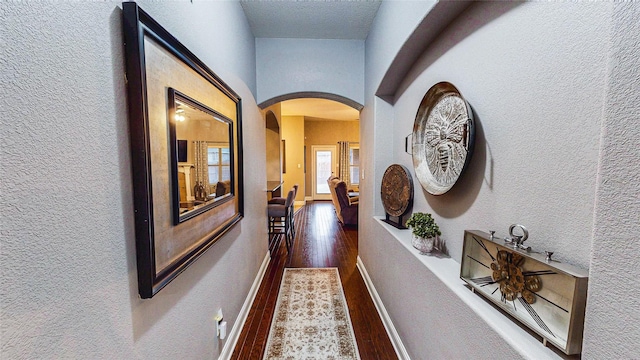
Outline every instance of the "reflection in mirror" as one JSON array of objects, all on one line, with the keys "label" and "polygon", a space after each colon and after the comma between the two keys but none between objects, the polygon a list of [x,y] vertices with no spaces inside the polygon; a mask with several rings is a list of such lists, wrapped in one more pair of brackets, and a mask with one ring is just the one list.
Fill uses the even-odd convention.
[{"label": "reflection in mirror", "polygon": [[231,198],[234,193],[233,182],[232,122],[228,119],[211,109],[171,88],[169,90],[170,155],[173,179],[172,184],[174,223],[177,224],[204,212]]}]

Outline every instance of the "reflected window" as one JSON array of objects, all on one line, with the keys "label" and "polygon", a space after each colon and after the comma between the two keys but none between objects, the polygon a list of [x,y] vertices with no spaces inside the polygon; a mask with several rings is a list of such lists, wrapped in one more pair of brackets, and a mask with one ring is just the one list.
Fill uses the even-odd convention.
[{"label": "reflected window", "polygon": [[230,181],[231,179],[231,174],[230,153],[228,147],[219,147],[210,145],[208,148],[208,162],[209,180],[211,185],[215,185],[217,182]]}]

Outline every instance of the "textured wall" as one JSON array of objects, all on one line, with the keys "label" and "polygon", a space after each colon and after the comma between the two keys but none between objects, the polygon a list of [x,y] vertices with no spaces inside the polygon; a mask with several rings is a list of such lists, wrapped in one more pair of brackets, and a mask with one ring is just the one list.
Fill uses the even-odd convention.
[{"label": "textured wall", "polygon": [[470,167],[450,192],[440,196],[433,196],[423,191],[416,178],[414,210],[432,212],[442,228],[442,239],[446,241],[452,258],[461,259],[463,229],[495,229],[499,235],[505,236],[511,223],[525,224],[530,234],[528,244],[538,250],[552,250],[555,257],[585,268],[589,267],[602,106],[605,93],[609,15],[610,4],[523,4],[496,18],[490,16],[501,3],[481,3],[473,6],[458,18],[418,61],[410,74],[412,81],[406,85],[394,105],[394,160],[412,169],[412,157],[404,152],[404,136],[411,133],[417,109],[426,91],[435,83],[445,80],[453,83],[472,106],[477,116],[476,146]]},{"label": "textured wall", "polygon": [[285,158],[286,162],[286,172],[283,176],[284,183],[282,187],[282,196],[286,197],[287,193],[295,184],[299,185],[298,191],[296,195],[295,201],[304,201],[305,188],[304,149],[304,141],[305,137],[304,126],[304,116],[283,116],[282,120],[283,124],[283,138],[286,144],[286,154]]},{"label": "textured wall", "polygon": [[321,92],[339,95],[363,105],[364,67],[364,42],[360,40],[289,39],[275,39],[257,38],[256,44],[258,104],[278,96],[300,92]]},{"label": "textured wall", "polygon": [[[476,149],[470,169],[450,193],[437,197],[424,193],[415,178],[414,211],[431,211],[441,227],[447,250],[455,260],[460,261],[463,229],[496,229],[503,237],[511,223],[522,223],[530,229],[529,244],[536,249],[555,251],[558,259],[586,268],[592,264],[592,258],[603,258],[603,266],[614,265],[613,260],[590,253],[594,237],[594,211],[599,199],[596,191],[598,163],[602,161],[600,149],[602,110],[605,106],[612,3],[523,3],[518,5],[499,3],[476,3],[459,16],[420,57],[401,85],[392,104],[371,97],[377,77],[385,66],[368,55],[378,53],[387,40],[376,29],[389,10],[382,5],[372,33],[367,41],[367,101],[361,117],[363,158],[369,169],[361,186],[361,204],[359,253],[411,355],[417,358],[446,358],[449,353],[472,353],[479,339],[487,336],[496,353],[513,351],[509,345],[496,339],[491,331],[466,334],[463,342],[448,342],[445,334],[452,328],[463,326],[465,317],[474,323],[475,315],[467,308],[454,306],[445,290],[430,303],[431,308],[448,315],[438,321],[428,312],[406,315],[413,305],[410,299],[424,297],[422,288],[441,288],[429,276],[415,275],[419,268],[407,267],[406,275],[391,266],[411,262],[411,255],[391,249],[394,238],[377,233],[366,211],[374,208],[376,216],[385,214],[378,208],[379,177],[390,163],[400,163],[412,169],[412,157],[404,152],[404,137],[411,132],[417,108],[425,92],[438,81],[451,81],[476,110],[478,123]],[[638,32],[619,27],[627,36],[620,47],[632,48]],[[426,338],[415,324],[444,330]],[[607,293],[591,290],[589,301],[598,303]],[[590,314],[595,324],[613,313]],[[405,277],[413,282],[414,287],[405,287],[397,282]],[[622,219],[637,224],[637,210],[635,216],[626,214]],[[637,79],[637,69],[625,66],[632,73],[623,75]],[[627,141],[632,138],[628,131],[617,135]],[[619,317],[610,317],[608,324],[619,323]],[[637,187],[630,185],[637,205]],[[618,346],[612,336],[606,347]],[[610,311],[609,306],[601,304],[596,309]],[[625,260],[624,268],[638,267]],[[433,347],[440,347],[442,353],[432,354]],[[611,230],[608,225],[601,229],[608,234]],[[629,18],[619,22],[628,26]],[[637,164],[630,170],[637,173]]]},{"label": "textured wall", "polygon": [[341,121],[319,120],[312,120],[308,118],[304,121],[304,133],[305,137],[304,144],[306,148],[307,168],[305,176],[305,180],[308,185],[305,190],[305,195],[309,197],[313,196],[312,179],[312,145],[332,145],[336,146],[336,156],[339,156],[337,142],[340,141],[359,142],[359,121]]},{"label": "textured wall", "polygon": [[245,168],[254,171],[245,181],[245,218],[190,267],[152,299],[142,301],[138,298],[134,231],[122,29],[120,2],[72,3],[1,2],[0,6],[2,47],[1,105],[4,111],[1,131],[2,235],[1,270],[1,357],[5,359],[32,358],[162,358],[216,358],[224,342],[215,339],[212,315],[221,306],[231,328],[267,250],[264,182],[265,125],[254,100],[255,44],[241,8],[237,2],[204,2],[144,3],[140,5],[205,62],[243,98],[244,132],[245,150]]},{"label": "textured wall", "polygon": [[638,343],[640,339],[640,304],[637,299],[638,286],[634,285],[640,276],[637,248],[640,225],[640,149],[637,142],[640,137],[640,59],[637,54],[640,41],[640,6],[636,3],[615,3],[613,14],[607,98],[604,111],[600,156],[597,180],[597,187],[590,272],[589,298],[585,328],[584,352],[587,358],[600,359],[627,358],[640,358]]},{"label": "textured wall", "polygon": [[360,192],[368,192],[367,196],[360,196],[360,202],[359,215],[360,219],[369,218],[376,214],[383,214],[383,209],[379,195],[381,178],[387,166],[392,163],[393,152],[392,151],[393,137],[388,135],[393,126],[393,107],[385,101],[375,96],[379,84],[395,56],[420,22],[428,12],[437,3],[430,1],[403,1],[391,2],[387,1],[381,3],[378,13],[365,43],[365,106],[361,112],[360,120],[361,136],[361,148],[360,155],[361,167],[360,171],[361,181]]}]

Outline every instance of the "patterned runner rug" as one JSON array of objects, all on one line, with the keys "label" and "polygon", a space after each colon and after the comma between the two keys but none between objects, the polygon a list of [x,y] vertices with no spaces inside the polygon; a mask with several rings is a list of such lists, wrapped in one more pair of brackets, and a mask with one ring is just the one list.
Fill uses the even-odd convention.
[{"label": "patterned runner rug", "polygon": [[280,287],[274,316],[269,333],[264,359],[306,359],[310,360],[331,359],[339,360],[360,359],[350,318],[337,268],[285,268],[283,279]]}]

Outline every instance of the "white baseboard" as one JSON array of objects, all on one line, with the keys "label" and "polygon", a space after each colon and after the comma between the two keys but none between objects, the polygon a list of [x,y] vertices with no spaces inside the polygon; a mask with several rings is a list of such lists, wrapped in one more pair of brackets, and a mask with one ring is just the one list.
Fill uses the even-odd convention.
[{"label": "white baseboard", "polygon": [[383,303],[372,282],[360,257],[358,255],[357,260],[357,266],[379,314],[397,355],[400,360],[411,360],[401,340]]},{"label": "white baseboard", "polygon": [[271,258],[269,252],[267,252],[259,270],[242,307],[239,312],[238,317],[233,327],[229,333],[226,341],[218,358],[220,360],[226,360],[230,359],[239,338],[239,336],[245,323],[249,312],[254,301]]}]

